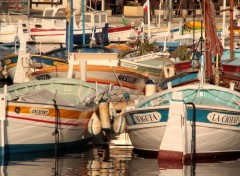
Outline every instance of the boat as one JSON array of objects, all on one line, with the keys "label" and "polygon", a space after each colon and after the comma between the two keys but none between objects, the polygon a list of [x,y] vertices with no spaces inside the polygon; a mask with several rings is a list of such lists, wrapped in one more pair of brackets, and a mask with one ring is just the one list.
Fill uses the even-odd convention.
[{"label": "boat", "polygon": [[[99,84],[103,84],[107,85],[111,84],[115,86],[137,90],[141,92],[144,92],[146,83],[149,79],[147,75],[142,74],[131,69],[127,69],[123,67],[117,66],[113,66],[97,65],[87,64],[86,67],[86,81],[89,82],[98,82]],[[31,77],[30,79],[42,80],[46,79],[50,79],[58,77],[59,78],[66,78],[68,75],[69,65],[58,65],[56,66],[51,66],[43,68],[37,71],[31,73]],[[81,69],[79,65],[80,64],[76,65],[73,65],[73,78],[77,79],[81,79]]]},{"label": "boat", "polygon": [[[75,9],[74,12],[70,12],[70,9],[65,9],[67,8],[55,6],[48,8],[44,9],[43,14],[40,18],[42,19],[40,22],[30,23],[29,29],[31,38],[32,38],[33,42],[38,43],[66,43],[66,35],[67,31],[66,24],[67,22],[65,14],[68,13],[73,13],[73,30],[74,44],[82,44],[83,40],[82,33],[83,35],[82,19],[81,14],[77,14]],[[108,30],[103,28],[107,27],[106,24],[107,15],[106,12],[96,11],[87,11],[89,12],[84,12],[86,20],[84,21],[85,44],[89,44],[92,39],[93,34],[95,39],[94,39],[97,44],[108,44],[107,34],[103,32]],[[27,25],[27,21],[26,23],[25,25]]]},{"label": "boat", "polygon": [[[160,160],[177,160],[183,163],[194,158],[202,158],[235,155],[240,154],[240,148],[237,141],[240,139],[239,131],[240,107],[240,96],[239,92],[235,91],[232,86],[228,88],[210,84],[206,78],[203,70],[204,66],[203,61],[205,59],[202,53],[201,60],[201,64],[199,72],[199,83],[196,83],[172,88],[171,83],[168,87],[168,89],[145,97],[139,100],[138,104],[129,108],[123,115],[126,119],[128,133],[134,148],[141,150],[157,153]],[[207,49],[206,54],[207,78],[211,77],[211,71],[212,65],[209,64],[212,58],[208,56],[210,49]],[[217,43],[211,43],[215,48],[211,52],[221,55],[222,49],[214,46],[221,46]],[[205,10],[209,10],[211,6],[209,1],[204,1]],[[212,42],[216,42],[216,35],[211,35]],[[212,22],[205,26],[209,32],[210,25],[215,24]],[[208,18],[209,22],[214,19]]]},{"label": "boat", "polygon": [[[192,29],[196,29],[194,30],[198,29],[205,28],[204,23],[202,26],[201,21],[190,21],[185,23],[185,27]],[[219,25],[216,26],[217,29],[221,29],[223,27]]]},{"label": "boat", "polygon": [[[13,81],[15,76],[18,62],[22,62],[20,64],[27,69],[37,70],[46,66],[50,66],[62,64],[67,64],[67,60],[65,59],[58,58],[54,57],[47,57],[43,55],[35,54],[30,54],[23,56],[24,55],[19,55],[19,53],[13,53],[9,55],[3,57],[2,64],[3,62],[3,67],[6,66],[6,71],[7,69],[8,74]],[[19,59],[20,56],[21,59]],[[22,56],[22,59],[21,57]],[[30,58],[27,58],[28,57]]]},{"label": "boat", "polygon": [[[107,11],[98,11],[91,9],[84,12],[84,20],[85,44],[91,43],[93,34],[94,38],[94,42],[98,44],[102,44],[107,45],[111,42],[124,42],[129,41],[131,37],[136,36],[136,31],[134,25],[122,26],[117,27],[115,26],[109,26],[107,19]],[[47,8],[44,10],[41,23],[33,25],[30,29],[30,35],[35,42],[40,43],[66,43],[66,18],[65,16],[66,8],[55,6],[56,7]],[[73,28],[74,44],[83,44],[83,39],[82,35],[83,31],[83,24],[82,26],[83,21],[82,17],[83,13],[79,14],[76,13],[76,10],[73,10]]]},{"label": "boat", "polygon": [[[73,46],[72,51],[72,52],[77,53],[115,53],[113,49],[112,49],[107,46],[97,45],[98,44],[91,45],[87,44],[85,45],[77,45]],[[50,57],[59,58],[67,60],[68,58],[68,52],[66,47],[60,46],[60,47],[46,52],[40,53],[42,54],[38,56],[40,57],[41,56],[46,56]],[[32,55],[33,59],[35,58],[33,57],[37,57],[37,55]]]},{"label": "boat", "polygon": [[[216,71],[215,78],[215,83],[216,83],[222,86],[227,87],[234,86],[234,89],[239,91],[240,89],[240,64],[239,53],[239,49],[234,48],[234,42],[233,44],[234,36],[233,16],[233,11],[230,11],[230,45],[229,49],[224,50],[222,57],[218,60],[216,62],[214,65],[215,73]],[[233,6],[233,2],[231,1],[230,1],[230,7],[232,10]]]},{"label": "boat", "polygon": [[[177,73],[181,72],[188,69],[192,68],[192,61],[190,60],[191,56],[192,55],[188,55],[187,58],[183,59],[182,61],[178,58],[170,58],[170,53],[166,52],[155,52],[157,53],[153,53],[135,57],[126,58],[120,59],[120,65],[124,67],[134,69],[143,73],[148,74],[150,79],[151,79],[157,83],[161,81],[165,78],[167,78],[173,76]],[[131,55],[134,55],[133,51]]]},{"label": "boat", "polygon": [[87,143],[91,142],[92,135],[88,133],[87,128],[88,122],[91,117],[92,113],[98,110],[98,105],[96,103],[103,95],[109,91],[109,86],[102,86],[85,82],[80,80],[63,78],[59,79],[46,80],[41,80],[29,81],[25,83],[11,85],[0,89],[1,95],[1,110],[2,118],[6,125],[2,126],[2,142],[1,148],[4,152],[9,154],[29,152],[35,152],[45,150],[54,150],[57,144],[59,149],[68,146]]},{"label": "boat", "polygon": [[227,87],[229,88],[232,84],[234,87],[234,89],[240,91],[240,59],[238,58],[233,59],[225,60],[221,61],[221,71],[219,75],[219,85],[222,86]]},{"label": "boat", "polygon": [[[195,150],[195,156],[200,157],[205,157],[229,154],[235,154],[240,152],[240,148],[237,142],[240,138],[239,132],[240,104],[239,105],[240,97],[239,92],[218,86],[207,84],[202,85],[196,84],[187,85],[173,88],[159,92],[138,101],[140,102],[133,108],[127,111],[123,114],[127,122],[127,130],[133,146],[135,149],[153,152],[158,152],[158,159],[175,160],[190,159],[191,157],[193,146]],[[196,133],[191,132],[195,128]],[[192,142],[194,139],[194,147]]]},{"label": "boat", "polygon": [[130,40],[131,38],[136,37],[137,37],[137,33],[136,29],[134,25],[130,25],[128,26],[111,27],[108,28],[108,38],[110,43],[124,43]]},{"label": "boat", "polygon": [[175,75],[168,78],[163,79],[163,80],[158,83],[157,82],[157,87],[158,91],[164,90],[168,88],[169,88],[169,86],[173,87],[182,86],[187,84],[191,84],[194,83],[199,82],[199,76],[198,78],[199,73],[199,69],[198,68],[194,68],[192,69],[188,69],[178,73]]}]

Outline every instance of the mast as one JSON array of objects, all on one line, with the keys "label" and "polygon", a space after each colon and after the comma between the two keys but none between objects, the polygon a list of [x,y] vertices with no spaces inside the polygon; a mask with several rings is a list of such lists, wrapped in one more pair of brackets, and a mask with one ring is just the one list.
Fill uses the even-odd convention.
[{"label": "mast", "polygon": [[[212,62],[211,58],[212,56],[210,48],[210,42],[206,40],[205,39],[206,51],[206,63],[207,69],[206,67],[207,74],[207,76],[209,79],[212,74]],[[205,32],[205,38],[208,38],[208,35],[206,30],[209,28],[209,24],[207,23],[208,15],[206,12],[208,11],[206,10],[207,8],[206,2],[204,0],[204,16]]]},{"label": "mast", "polygon": [[[206,56],[207,76],[210,81],[213,75],[212,70],[212,55],[215,56],[216,60],[216,64],[219,64],[218,63],[218,59],[219,57],[220,59],[223,54],[223,48],[222,44],[217,35],[216,25],[215,18],[214,4],[213,3],[211,0],[207,1],[203,1],[204,3],[204,18],[205,30],[205,34]],[[219,65],[215,65],[217,70],[217,66]]]},{"label": "mast", "polygon": [[234,58],[234,52],[233,51],[234,47],[233,46],[234,44],[233,39],[234,41],[233,30],[233,0],[230,0],[230,59],[233,60]]}]

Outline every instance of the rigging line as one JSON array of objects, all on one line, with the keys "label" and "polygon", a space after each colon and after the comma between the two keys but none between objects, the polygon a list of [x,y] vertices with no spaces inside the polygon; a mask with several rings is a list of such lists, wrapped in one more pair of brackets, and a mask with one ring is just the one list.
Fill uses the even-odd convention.
[{"label": "rigging line", "polygon": [[192,162],[191,167],[191,175],[194,176],[195,174],[195,165],[196,149],[196,108],[194,103],[192,102],[187,102],[186,105],[192,105],[193,111],[192,124],[191,122],[192,128],[192,132],[191,147],[191,164]]},{"label": "rigging line", "polygon": [[55,111],[55,121],[56,121],[55,125],[55,129],[53,133],[52,134],[54,137],[55,135],[55,176],[59,175],[58,174],[58,167],[59,169],[58,160],[58,155],[59,139],[59,119],[60,113],[55,99],[53,99]]},{"label": "rigging line", "polygon": [[122,87],[123,87],[120,81],[117,76],[115,71],[111,64],[110,65],[110,66],[112,69],[114,73],[115,77],[117,81],[121,88]]}]

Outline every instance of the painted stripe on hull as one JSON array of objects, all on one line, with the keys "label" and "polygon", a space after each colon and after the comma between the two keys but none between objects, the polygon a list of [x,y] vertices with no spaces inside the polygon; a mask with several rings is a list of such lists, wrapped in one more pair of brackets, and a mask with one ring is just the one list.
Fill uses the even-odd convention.
[{"label": "painted stripe on hull", "polygon": [[40,122],[45,123],[56,124],[70,126],[86,126],[89,124],[87,123],[77,123],[61,122],[61,120],[57,123],[56,121],[52,121],[42,120],[25,117],[13,116],[7,116],[7,118],[9,118],[23,120],[35,122]]},{"label": "painted stripe on hull", "polygon": [[[39,116],[40,114],[39,115],[35,113],[35,114],[31,112],[33,108],[34,109],[39,109],[43,110],[48,111],[48,114],[45,115],[46,118],[46,116],[50,117],[55,118],[56,114],[55,110],[52,104],[47,107],[45,106],[40,104],[36,106],[37,105],[33,106],[31,105],[33,104],[25,105],[24,105],[20,103],[16,105],[9,105],[7,110],[9,116],[9,113],[16,113],[16,109],[19,109],[19,113],[23,114],[23,116],[27,115],[34,116]],[[83,111],[70,109],[70,106],[69,109],[60,109],[60,106],[59,109],[60,118],[67,119],[79,119],[77,120],[85,119],[90,119],[91,115],[94,110],[92,107],[91,111]],[[44,116],[43,114],[42,116]],[[19,117],[19,114],[18,115]]]}]

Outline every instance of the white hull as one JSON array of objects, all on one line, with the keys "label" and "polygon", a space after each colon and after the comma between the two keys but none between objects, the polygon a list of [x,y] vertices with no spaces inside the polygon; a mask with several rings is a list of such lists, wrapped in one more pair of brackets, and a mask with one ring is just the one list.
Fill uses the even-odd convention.
[{"label": "white hull", "polygon": [[158,151],[159,147],[161,143],[164,132],[166,127],[166,123],[158,123],[154,125],[136,125],[139,127],[129,127],[128,125],[127,131],[129,135],[133,148],[141,150],[152,151]]},{"label": "white hull", "polygon": [[[56,125],[56,120],[54,116],[53,118],[54,113],[49,116],[47,115],[36,115],[33,113],[26,111],[28,109],[34,109],[32,108],[41,109],[47,110],[53,107],[53,105],[37,105],[21,103],[17,103],[11,104],[8,105],[13,106],[20,108],[20,113],[10,112],[7,113],[7,119],[6,134],[7,140],[5,144],[10,145],[42,144],[55,144],[55,136],[51,135],[55,131]],[[89,118],[74,119],[70,118],[62,118],[60,115],[59,120],[59,143],[65,143],[79,141],[92,136],[86,131]],[[82,110],[75,108],[58,107],[60,108],[58,109],[63,111],[61,112],[69,113],[71,116],[71,111],[79,111],[79,118]],[[94,110],[86,109],[85,113],[90,113]],[[25,113],[21,113],[21,110],[27,112]]]},{"label": "white hull", "polygon": [[134,35],[134,31],[132,29],[130,30],[123,31],[117,32],[109,32],[108,34],[109,42],[124,42],[128,41],[133,37],[137,35]]},{"label": "white hull", "polygon": [[[218,156],[224,156],[231,154],[240,153],[240,147],[239,143],[240,137],[239,118],[240,120],[239,101],[239,94],[235,91],[220,87],[206,84],[197,97],[198,89],[197,90],[198,84],[193,85],[182,86],[157,93],[140,100],[138,105],[134,109],[130,109],[124,113],[127,121],[129,136],[132,141],[133,147],[137,149],[146,150],[154,152],[158,152],[158,159],[177,160],[188,159],[192,154],[196,154],[199,158],[203,157]],[[177,99],[180,93],[184,93],[184,102],[189,102],[191,102],[194,97],[194,108],[188,104],[182,102]]]},{"label": "white hull", "polygon": [[[144,91],[146,82],[148,79],[147,77],[141,74],[135,73],[134,71],[125,69],[122,67],[114,67],[95,65],[89,65],[87,66],[86,77],[86,81],[89,82],[93,82],[93,83],[97,82],[100,84],[104,84],[108,85],[110,84],[127,88],[141,91],[143,92]],[[68,75],[68,65],[61,65],[58,69],[57,73],[56,74],[55,67],[46,67],[46,69],[43,69],[32,73],[32,78],[30,79],[45,80],[58,77],[59,78],[66,78]],[[72,77],[76,79],[81,79],[80,71],[79,70],[79,66],[75,65],[74,65]]]},{"label": "white hull", "polygon": [[[196,126],[196,153],[200,154],[213,153],[222,153],[227,152],[240,151],[240,147],[239,143],[240,139],[240,131],[239,127],[225,127],[222,125],[211,124],[207,125],[201,123],[197,123]],[[186,129],[188,129],[187,134],[187,141],[191,141],[192,137],[192,132],[191,134],[192,128],[189,122]],[[191,154],[191,142],[188,142],[187,147],[186,154]]]}]

